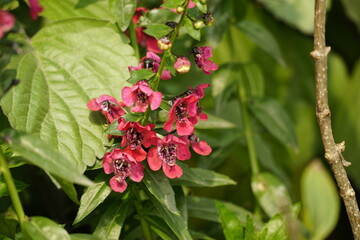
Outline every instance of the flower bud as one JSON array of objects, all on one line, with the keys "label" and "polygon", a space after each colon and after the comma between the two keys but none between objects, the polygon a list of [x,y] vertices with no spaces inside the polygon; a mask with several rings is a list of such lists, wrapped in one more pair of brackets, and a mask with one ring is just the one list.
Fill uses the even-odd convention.
[{"label": "flower bud", "polygon": [[185,9],[184,8],[182,5],[179,5],[178,7],[177,5],[176,12],[180,14],[184,12]]},{"label": "flower bud", "polygon": [[205,14],[204,13],[203,18],[204,24],[207,26],[211,26],[214,22],[214,18],[212,17],[212,13],[209,13],[209,12]]},{"label": "flower bud", "polygon": [[190,70],[191,62],[185,57],[178,57],[175,62],[174,65],[174,67],[178,73],[185,73],[189,71]]},{"label": "flower bud", "polygon": [[196,20],[193,24],[194,28],[198,30],[199,29],[202,27],[203,27],[204,23],[202,20]]},{"label": "flower bud", "polygon": [[159,39],[157,43],[158,43],[158,47],[162,50],[167,50],[171,48],[172,44],[170,41],[170,38],[166,36],[167,37],[163,37]]},{"label": "flower bud", "polygon": [[206,4],[207,1],[205,0],[200,0],[201,5],[202,4]]}]

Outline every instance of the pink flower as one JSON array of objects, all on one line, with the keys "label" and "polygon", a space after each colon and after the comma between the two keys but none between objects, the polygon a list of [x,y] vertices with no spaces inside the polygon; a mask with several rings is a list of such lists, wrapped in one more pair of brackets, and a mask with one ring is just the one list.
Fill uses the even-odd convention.
[{"label": "pink flower", "polygon": [[[148,69],[154,72],[155,73],[157,73],[158,70],[160,65],[161,59],[159,56],[152,52],[147,52],[146,57],[144,57],[141,59],[138,67],[130,66],[128,67],[129,71],[132,70]],[[170,71],[164,70],[161,75],[161,79],[164,80],[170,79],[171,78]]]},{"label": "pink flower", "polygon": [[126,106],[130,106],[134,104],[135,102],[135,106],[131,108],[132,113],[133,112],[145,112],[149,105],[150,105],[151,110],[155,110],[159,107],[162,100],[162,96],[161,92],[154,92],[149,86],[148,82],[145,80],[141,80],[131,87],[124,87],[122,90],[122,99],[124,103]]},{"label": "pink flower", "polygon": [[204,141],[200,141],[198,137],[196,135],[192,134],[190,134],[192,135],[180,137],[182,139],[188,143],[196,153],[206,156],[210,154],[212,151],[211,147]]},{"label": "pink flower", "polygon": [[148,155],[148,162],[150,167],[153,171],[157,171],[162,167],[165,174],[168,178],[177,178],[182,176],[183,172],[181,168],[175,163],[177,159],[181,160],[185,160],[190,159],[191,155],[187,145],[187,142],[173,135],[167,135],[162,139],[158,139],[156,147],[150,149]]},{"label": "pink flower", "polygon": [[88,108],[93,111],[98,111],[100,110],[101,112],[106,118],[109,123],[111,123],[116,119],[117,119],[126,113],[123,109],[124,106],[125,108],[125,104],[121,102],[116,102],[118,101],[114,98],[110,96],[106,95],[103,95],[98,98],[95,98],[89,101],[87,105]]},{"label": "pink flower", "polygon": [[30,10],[30,17],[34,20],[36,20],[38,18],[38,14],[42,12],[43,11],[43,7],[39,5],[39,1],[37,0],[29,0]]},{"label": "pink flower", "polygon": [[201,99],[205,96],[204,91],[204,89],[210,86],[210,84],[202,84],[198,85],[195,89],[189,88],[190,92],[195,95],[195,96],[197,99]]},{"label": "pink flower", "polygon": [[[136,31],[137,40],[138,44],[139,44],[144,47],[146,46],[147,50],[153,52],[157,53],[161,53],[163,52],[162,50],[158,48],[157,39],[152,36],[148,35],[142,31],[146,28],[142,27],[136,27],[135,31]],[[133,16],[132,20],[135,25],[137,25],[139,21],[139,18],[144,14],[148,12],[148,9],[141,7],[137,8],[136,7],[135,13]]]},{"label": "pink flower", "polygon": [[138,122],[127,122],[120,120],[119,123],[118,129],[124,132],[124,134],[122,138],[121,147],[125,147],[124,151],[133,157],[137,161],[143,161],[146,157],[147,153],[145,151],[142,146],[149,147],[156,142],[156,133],[152,129],[154,128],[154,124],[149,124],[145,126],[140,125]]},{"label": "pink flower", "polygon": [[190,69],[191,64],[188,58],[184,57],[178,57],[175,62],[174,65],[174,67],[178,73],[187,73]]},{"label": "pink flower", "polygon": [[171,131],[173,127],[172,125],[175,120],[176,122],[176,128],[177,132],[180,136],[192,134],[194,130],[194,126],[197,122],[197,106],[198,100],[193,93],[183,98],[177,98],[170,109],[168,114],[169,118],[165,123],[163,127],[167,132]]},{"label": "pink flower", "polygon": [[14,25],[15,23],[15,19],[13,15],[3,10],[0,10],[0,38],[2,38],[4,33],[5,32],[9,31]]},{"label": "pink flower", "polygon": [[214,71],[218,69],[218,65],[213,62],[210,60],[207,59],[211,57],[212,57],[212,51],[211,47],[194,47],[192,50],[192,52],[195,58],[195,63],[196,63],[198,67],[202,69],[204,73],[209,75],[212,73],[209,71]]},{"label": "pink flower", "polygon": [[136,182],[140,182],[143,178],[144,174],[143,171],[144,171],[143,167],[140,163],[136,162],[134,158],[130,155],[126,153],[121,149],[113,149],[112,151],[105,154],[102,165],[105,173],[108,174],[114,173],[114,177],[110,178],[110,186],[113,191],[120,192],[124,192],[127,187],[126,178],[129,177]]}]

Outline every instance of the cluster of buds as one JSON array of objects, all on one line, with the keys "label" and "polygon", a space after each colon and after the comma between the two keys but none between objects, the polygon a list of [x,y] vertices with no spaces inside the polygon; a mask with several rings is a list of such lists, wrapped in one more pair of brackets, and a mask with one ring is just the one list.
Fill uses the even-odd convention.
[{"label": "cluster of buds", "polygon": [[[212,149],[205,141],[201,141],[195,134],[195,126],[199,121],[205,121],[209,118],[202,110],[200,101],[205,95],[205,90],[210,84],[201,84],[194,88],[190,87],[185,92],[170,98],[165,98],[163,93],[156,90],[160,81],[172,78],[170,71],[163,69],[169,68],[155,52],[149,51],[141,58],[138,66],[129,66],[128,70],[132,74],[145,68],[152,76],[146,79],[139,79],[130,87],[124,87],[121,91],[121,102],[111,96],[103,95],[88,102],[88,108],[93,111],[100,111],[105,117],[109,125],[117,127],[116,135],[109,135],[109,140],[118,141],[105,155],[102,163],[105,174],[114,174],[110,181],[111,188],[117,192],[124,192],[127,187],[127,177],[136,182],[140,182],[144,176],[144,167],[143,162],[147,161],[149,168],[154,171],[162,170],[167,178],[178,178],[183,175],[183,171],[177,163],[178,160],[182,161],[191,159],[191,148],[195,153],[206,156],[210,154]],[[196,64],[204,73],[209,74],[214,71],[219,67],[209,59],[212,55],[211,47],[195,47],[190,51]],[[177,57],[173,67],[176,69],[177,73],[185,73],[189,71],[191,63],[187,57]],[[170,35],[158,39],[158,48],[174,56],[171,52],[172,43]],[[150,112],[167,111],[167,121],[160,122],[154,118],[148,117],[158,115]],[[165,23],[173,29],[177,26],[176,22]],[[139,20],[139,8],[135,14],[135,21]],[[141,116],[135,121],[131,116]],[[160,108],[163,102],[166,107]],[[162,127],[155,128],[155,124]]]}]

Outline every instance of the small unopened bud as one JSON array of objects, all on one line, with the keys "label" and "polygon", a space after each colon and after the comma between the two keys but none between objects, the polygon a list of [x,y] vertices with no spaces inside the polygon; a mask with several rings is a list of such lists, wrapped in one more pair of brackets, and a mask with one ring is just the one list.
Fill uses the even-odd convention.
[{"label": "small unopened bud", "polygon": [[168,37],[163,37],[159,39],[157,43],[158,43],[158,47],[162,50],[167,50],[171,48],[172,44],[170,41],[170,38]]},{"label": "small unopened bud", "polygon": [[184,12],[185,8],[181,5],[180,5],[176,7],[176,12],[179,13],[179,14]]},{"label": "small unopened bud", "polygon": [[204,26],[204,22],[201,20],[196,20],[193,24],[194,28],[198,30],[199,29]]},{"label": "small unopened bud", "polygon": [[214,18],[212,17],[212,13],[207,13],[202,16],[204,23],[206,26],[210,26],[213,25],[214,21]]},{"label": "small unopened bud", "polygon": [[178,57],[175,62],[174,65],[174,67],[178,73],[185,73],[189,71],[190,70],[191,62],[185,57]]},{"label": "small unopened bud", "polygon": [[200,0],[201,5],[202,4],[206,4],[207,1],[205,0]]}]

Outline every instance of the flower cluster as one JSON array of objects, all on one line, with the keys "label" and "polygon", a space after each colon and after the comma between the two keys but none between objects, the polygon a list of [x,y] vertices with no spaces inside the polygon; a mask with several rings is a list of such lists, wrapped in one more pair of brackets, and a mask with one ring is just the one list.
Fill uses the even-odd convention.
[{"label": "flower cluster", "polygon": [[[163,96],[168,96],[156,90],[161,80],[166,80],[172,78],[170,71],[164,68],[173,67],[179,73],[185,73],[189,71],[191,63],[186,57],[177,57],[172,66],[162,61],[167,53],[174,56],[170,49],[173,39],[166,35],[166,41],[161,43],[169,43],[170,47],[166,49],[163,58],[157,55],[158,51],[148,51],[140,61],[138,66],[128,66],[131,75],[143,69],[150,70],[151,77],[144,79],[139,79],[130,87],[126,86],[121,91],[121,102],[112,96],[104,95],[90,100],[87,105],[90,110],[101,112],[112,127],[117,126],[118,134],[109,136],[109,140],[117,142],[104,156],[102,164],[105,173],[114,175],[110,181],[111,188],[117,192],[124,192],[127,187],[127,177],[136,182],[140,182],[144,175],[144,167],[143,162],[147,161],[149,168],[154,171],[162,170],[167,178],[178,178],[183,175],[183,171],[177,163],[178,160],[182,161],[191,159],[191,148],[195,153],[206,156],[210,154],[212,149],[205,141],[201,141],[195,134],[195,126],[198,122],[207,120],[208,116],[202,110],[200,101],[205,95],[205,90],[210,84],[201,84],[194,88],[190,86],[185,92],[169,98]],[[195,47],[188,51],[193,54],[195,63],[204,73],[209,74],[213,71],[217,70],[218,66],[208,59],[212,56],[211,47]],[[143,34],[142,29],[136,28],[139,44],[145,43],[148,49],[153,49],[152,40]],[[141,15],[149,10],[142,8],[138,8],[133,18],[134,23],[138,22]],[[160,122],[156,117],[160,111],[167,111],[167,121]],[[177,23],[167,24],[176,26]],[[137,119],[130,116],[137,116]]]}]

